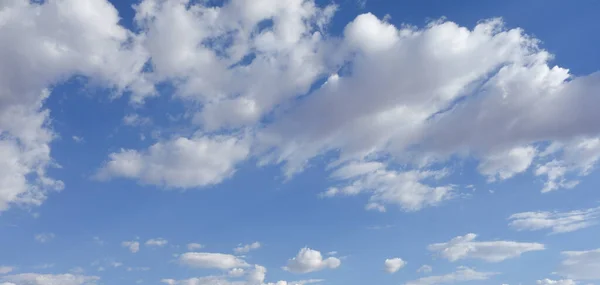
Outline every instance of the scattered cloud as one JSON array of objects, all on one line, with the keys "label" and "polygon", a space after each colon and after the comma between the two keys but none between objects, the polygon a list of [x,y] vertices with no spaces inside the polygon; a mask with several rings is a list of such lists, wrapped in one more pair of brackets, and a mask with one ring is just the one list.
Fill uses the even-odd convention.
[{"label": "scattered cloud", "polygon": [[578,251],[566,251],[562,252],[564,259],[557,270],[558,274],[569,279],[580,280],[600,280],[600,249],[594,249],[596,250]]},{"label": "scattered cloud", "polygon": [[106,180],[116,177],[139,179],[140,183],[156,185],[171,188],[188,188],[206,186],[216,184],[231,176],[235,171],[235,165],[245,159],[249,153],[248,144],[244,141],[235,137],[218,136],[214,137],[198,137],[189,139],[182,137],[152,145],[148,150],[140,152],[133,150],[123,150],[119,152],[110,154],[110,159],[97,173],[95,177],[101,180]]},{"label": "scattered cloud", "polygon": [[72,136],[73,141],[77,143],[81,143],[85,142],[84,138],[83,137],[75,136],[76,135]]},{"label": "scattered cloud", "polygon": [[129,251],[133,253],[137,253],[139,251],[140,247],[140,245],[138,241],[124,241],[120,244],[124,247],[128,248]]},{"label": "scattered cloud", "polygon": [[305,247],[298,252],[297,256],[289,260],[287,264],[283,269],[294,273],[306,273],[318,271],[325,269],[333,269],[338,268],[341,264],[340,259],[333,257],[329,257],[324,259],[319,251],[315,250]]},{"label": "scattered cloud", "polygon": [[151,123],[151,119],[147,117],[143,117],[138,115],[139,114],[127,114],[123,119],[123,123],[128,126],[140,126],[147,125]]},{"label": "scattered cloud", "polygon": [[200,268],[211,268],[225,270],[236,268],[244,268],[250,266],[247,262],[240,258],[233,255],[217,253],[190,252],[182,254],[179,258],[179,262],[184,265],[191,267]]},{"label": "scattered cloud", "polygon": [[537,280],[536,284],[539,285],[574,285],[578,284],[573,280],[569,279],[558,280],[544,279],[542,280]]},{"label": "scattered cloud", "polygon": [[545,245],[538,243],[529,243],[510,241],[475,241],[477,234],[470,233],[464,236],[458,236],[447,242],[428,245],[428,250],[439,253],[440,256],[453,262],[458,260],[467,259],[480,259],[489,262],[498,262],[517,257],[526,252],[545,250]]},{"label": "scattered cloud", "polygon": [[57,284],[64,285],[96,285],[100,278],[93,276],[76,275],[70,274],[59,274],[55,275],[49,274],[23,273],[25,274],[12,275],[8,276],[0,277],[0,281],[8,282],[7,285],[53,285]]},{"label": "scattered cloud", "polygon": [[250,252],[252,250],[259,249],[261,246],[262,245],[258,242],[254,242],[254,243],[243,245],[240,244],[239,246],[233,249],[236,254],[241,254]]},{"label": "scattered cloud", "polygon": [[188,244],[187,245],[187,249],[191,251],[193,251],[204,248],[205,246],[201,244],[197,243],[190,243]]},{"label": "scattered cloud", "polygon": [[391,259],[386,259],[384,263],[386,273],[395,273],[405,266],[406,264],[406,262],[400,258],[393,258]]},{"label": "scattered cloud", "polygon": [[42,243],[46,243],[55,238],[55,234],[51,233],[39,233],[41,234],[36,234],[34,237],[37,242]]},{"label": "scattered cloud", "polygon": [[0,274],[7,274],[15,270],[15,268],[10,266],[0,266]]},{"label": "scattered cloud", "polygon": [[423,265],[416,271],[419,273],[423,273],[427,274],[432,272],[433,270],[432,266],[428,265]]},{"label": "scattered cloud", "polygon": [[405,283],[405,285],[424,285],[447,284],[452,284],[465,282],[470,281],[478,281],[487,280],[493,276],[499,274],[492,272],[479,272],[473,269],[465,267],[459,267],[455,272],[444,275],[424,277],[416,280]]},{"label": "scattered cloud", "polygon": [[563,233],[570,232],[586,228],[597,224],[597,220],[600,216],[600,207],[596,207],[588,209],[577,210],[566,212],[545,212],[541,211],[537,212],[526,212],[514,214],[509,217],[510,222],[509,225],[514,229],[521,231],[529,230],[530,231],[543,230],[547,229],[554,233]]},{"label": "scattered cloud", "polygon": [[154,239],[149,239],[145,244],[146,246],[157,247],[162,247],[168,244],[168,241],[165,239],[161,238],[158,238]]}]

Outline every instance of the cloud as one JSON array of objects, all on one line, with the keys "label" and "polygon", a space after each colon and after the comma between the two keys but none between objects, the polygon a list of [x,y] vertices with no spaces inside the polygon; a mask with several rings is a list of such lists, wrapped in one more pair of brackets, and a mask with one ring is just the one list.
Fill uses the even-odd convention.
[{"label": "cloud", "polygon": [[594,249],[596,250],[578,251],[566,251],[562,252],[564,259],[557,270],[558,274],[564,277],[577,280],[596,280],[600,279],[600,249]]},{"label": "cloud", "polygon": [[139,251],[140,247],[140,245],[138,241],[124,241],[120,244],[124,247],[127,247],[131,253],[136,253]]},{"label": "cloud", "polygon": [[197,243],[191,243],[187,244],[187,249],[191,251],[192,251],[204,248],[204,245]]},{"label": "cloud", "polygon": [[513,214],[509,218],[510,221],[509,226],[520,231],[527,230],[531,231],[547,229],[551,230],[552,233],[563,233],[570,232],[586,228],[594,225],[598,222],[596,221],[600,216],[600,207],[564,212],[526,212]]},{"label": "cloud", "polygon": [[512,177],[516,174],[523,172],[529,168],[536,154],[536,148],[530,147],[515,147],[515,148],[497,153],[490,154],[483,157],[478,167],[480,173],[488,177],[488,181],[504,180]]},{"label": "cloud", "polygon": [[128,126],[140,126],[147,125],[151,123],[151,119],[147,117],[143,117],[137,114],[127,114],[123,119],[123,123]]},{"label": "cloud", "polygon": [[407,264],[406,263],[406,262],[400,258],[394,258],[390,259],[386,259],[384,263],[385,269],[386,272],[390,273],[394,273],[398,271]]},{"label": "cloud", "polygon": [[433,269],[432,266],[428,265],[423,265],[416,271],[419,273],[431,273]]},{"label": "cloud", "polygon": [[7,274],[13,271],[16,268],[9,266],[0,266],[0,274]]},{"label": "cloud", "polygon": [[465,282],[470,281],[478,281],[487,280],[491,277],[498,274],[493,272],[478,272],[473,269],[465,267],[459,267],[455,272],[444,275],[424,277],[416,280],[405,283],[405,285],[424,285],[447,284],[452,284]]},{"label": "cloud", "polygon": [[298,252],[297,256],[289,260],[287,264],[283,269],[295,273],[306,273],[318,271],[325,269],[334,269],[338,268],[341,264],[340,259],[333,257],[329,257],[324,259],[319,251],[315,250],[305,247]]},{"label": "cloud", "polygon": [[145,245],[147,246],[158,247],[162,247],[169,243],[168,242],[166,239],[161,238],[157,238],[155,239],[151,239],[147,241],[146,241]]},{"label": "cloud", "polygon": [[134,150],[123,150],[109,155],[109,161],[98,171],[96,178],[106,180],[116,177],[121,177],[133,179],[138,179],[141,183],[161,186],[169,188],[189,188],[206,186],[216,184],[233,175],[236,165],[248,156],[249,152],[247,143],[235,137],[221,136],[213,137],[197,137],[189,139],[182,137],[152,145],[149,149],[141,152]]},{"label": "cloud", "polygon": [[22,274],[14,275],[0,277],[0,281],[10,282],[7,284],[26,285],[52,285],[56,284],[65,285],[96,285],[99,279],[99,278],[94,276],[90,276],[67,274],[60,274],[56,275],[48,274],[26,273]]},{"label": "cloud", "polygon": [[541,285],[575,285],[577,284],[574,280],[568,279],[560,280],[542,279],[544,280],[537,280],[536,284]]},{"label": "cloud", "polygon": [[36,234],[34,237],[35,240],[40,243],[46,243],[55,238],[55,234],[51,233],[39,233],[41,234]]},{"label": "cloud", "polygon": [[63,190],[64,183],[46,175],[48,168],[59,166],[50,155],[51,143],[57,135],[52,131],[49,111],[44,106],[44,102],[51,93],[50,86],[58,85],[76,75],[86,79],[91,87],[114,89],[113,94],[117,95],[125,91],[131,91],[136,94],[148,94],[154,91],[153,85],[146,83],[140,72],[148,57],[139,44],[138,37],[119,25],[119,13],[107,0],[66,1],[3,1],[3,27],[0,33],[0,41],[12,43],[0,47],[0,59],[3,63],[0,69],[0,182],[0,211],[6,211],[11,205],[28,206],[37,206],[43,203],[50,192]]},{"label": "cloud", "polygon": [[511,241],[484,241],[486,242],[475,241],[477,234],[470,233],[464,236],[459,236],[454,238],[448,242],[432,244],[428,246],[428,250],[439,253],[444,258],[452,262],[463,259],[480,259],[489,262],[499,262],[507,259],[519,257],[522,254],[527,252],[545,250],[545,245],[538,243],[527,243]]},{"label": "cloud", "polygon": [[396,205],[406,211],[417,211],[424,207],[437,205],[443,201],[452,198],[454,189],[453,186],[448,185],[438,186],[431,186],[424,183],[425,179],[434,180],[443,178],[447,173],[443,171],[407,171],[403,172],[385,169],[383,164],[363,163],[352,163],[338,169],[333,173],[333,177],[340,177],[349,181],[347,185],[329,188],[327,191],[321,194],[322,197],[332,197],[341,195],[350,196],[366,193],[370,194],[370,201],[366,206],[367,209],[383,212],[386,210],[384,204],[391,204]]},{"label": "cloud", "polygon": [[258,249],[262,246],[261,245],[259,242],[255,242],[251,244],[241,245],[233,249],[236,254],[240,254],[247,253],[252,250]]},{"label": "cloud", "polygon": [[236,268],[242,268],[250,266],[247,262],[242,259],[233,255],[217,253],[190,252],[182,254],[179,258],[179,262],[184,265],[197,268],[211,268],[224,270]]},{"label": "cloud", "polygon": [[72,136],[73,141],[77,143],[81,143],[85,142],[84,138],[83,137],[75,136],[76,135]]}]

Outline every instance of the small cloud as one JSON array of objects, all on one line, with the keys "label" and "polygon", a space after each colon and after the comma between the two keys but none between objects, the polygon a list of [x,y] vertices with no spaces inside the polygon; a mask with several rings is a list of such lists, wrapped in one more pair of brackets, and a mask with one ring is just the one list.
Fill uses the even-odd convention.
[{"label": "small cloud", "polygon": [[384,263],[384,268],[386,272],[391,273],[389,274],[395,273],[405,266],[407,263],[403,260],[400,258],[394,258],[390,259],[386,259]]},{"label": "small cloud", "polygon": [[424,265],[420,267],[417,271],[419,273],[431,273],[433,269],[432,266],[428,265]]},{"label": "small cloud", "polygon": [[376,226],[371,226],[367,227],[367,229],[372,230],[379,230],[388,229],[394,227],[391,225],[374,225]]},{"label": "small cloud", "polygon": [[42,264],[34,266],[33,268],[36,269],[46,269],[54,267],[54,264],[50,263],[45,263],[47,264]]},{"label": "small cloud", "polygon": [[83,143],[85,141],[83,137],[75,136],[76,135],[72,136],[73,141],[77,143]]},{"label": "small cloud", "polygon": [[338,254],[338,252],[336,251],[331,251],[327,253],[327,255],[332,256],[334,256]]},{"label": "small cloud", "polygon": [[94,244],[95,243],[102,246],[102,244],[103,246],[105,242],[97,236],[93,237]]},{"label": "small cloud", "polygon": [[55,238],[55,234],[51,233],[39,233],[41,234],[36,234],[34,238],[35,238],[36,241],[40,243],[46,243]]},{"label": "small cloud", "polygon": [[10,266],[0,266],[0,274],[7,274],[15,270],[15,268]]},{"label": "small cloud", "polygon": [[140,245],[139,242],[135,241],[125,241],[120,244],[124,247],[127,247],[131,253],[137,253],[139,250]]},{"label": "small cloud", "polygon": [[147,241],[146,241],[145,245],[147,246],[158,247],[162,247],[169,243],[168,242],[166,239],[161,238],[157,238],[155,239],[151,239]]},{"label": "small cloud", "polygon": [[140,116],[137,114],[128,114],[130,115],[126,115],[123,119],[123,123],[128,126],[141,126],[150,124],[151,122],[150,118]]},{"label": "small cloud", "polygon": [[234,248],[234,252],[238,254],[244,253],[248,253],[249,251],[257,249],[261,247],[261,244],[258,242],[253,242],[255,243],[245,245],[241,245],[241,243],[238,247]]},{"label": "small cloud", "polygon": [[189,243],[187,246],[188,250],[192,251],[204,248],[204,245],[197,243]]},{"label": "small cloud", "polygon": [[85,272],[85,270],[81,267],[76,267],[69,270],[69,271],[74,274],[81,274]]}]

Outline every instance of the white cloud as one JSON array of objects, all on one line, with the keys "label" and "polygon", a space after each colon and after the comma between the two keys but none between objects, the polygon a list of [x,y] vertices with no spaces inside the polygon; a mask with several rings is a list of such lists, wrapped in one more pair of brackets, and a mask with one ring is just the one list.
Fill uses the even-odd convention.
[{"label": "white cloud", "polygon": [[487,280],[491,277],[498,274],[493,272],[479,272],[473,269],[465,267],[459,267],[455,272],[444,275],[424,277],[416,280],[405,283],[405,285],[425,285],[446,284],[450,284],[461,283],[471,281],[478,281]]},{"label": "white cloud", "polygon": [[431,273],[433,270],[432,266],[428,265],[423,265],[416,271],[419,273]]},{"label": "white cloud", "polygon": [[394,258],[390,259],[386,259],[384,263],[385,271],[389,273],[394,273],[398,271],[406,265],[406,262],[400,258]]},{"label": "white cloud", "polygon": [[483,157],[478,167],[479,172],[488,177],[488,181],[496,181],[496,179],[504,180],[512,177],[516,174],[521,173],[528,169],[532,162],[536,154],[536,149],[532,147],[518,147],[505,151],[489,154]]},{"label": "white cloud", "polygon": [[242,268],[250,266],[247,262],[242,259],[233,255],[218,253],[189,252],[182,254],[179,258],[180,263],[191,267],[202,268],[212,268],[224,270],[236,268]]},{"label": "white cloud", "polygon": [[563,233],[575,231],[595,225],[600,215],[600,207],[564,212],[526,212],[514,214],[509,217],[510,222],[509,225],[516,230],[529,230],[531,231],[547,229],[554,233]]},{"label": "white cloud", "polygon": [[204,245],[197,243],[191,243],[187,244],[187,249],[191,251],[192,251],[204,248]]},{"label": "white cloud", "polygon": [[239,245],[239,246],[233,249],[236,254],[241,254],[250,252],[252,250],[258,249],[262,246],[261,245],[259,242],[255,242],[251,244],[241,245]]},{"label": "white cloud", "polygon": [[64,285],[93,285],[97,284],[99,278],[94,276],[90,276],[67,274],[60,274],[56,275],[48,274],[24,273],[25,274],[12,275],[8,276],[0,277],[0,280],[4,281],[9,282],[8,284],[14,283],[17,285],[53,285],[57,284]]},{"label": "white cloud", "polygon": [[240,268],[232,268],[228,273],[229,276],[232,277],[240,277],[244,275],[246,273],[244,269]]},{"label": "white cloud", "polygon": [[568,251],[562,252],[564,259],[557,270],[558,274],[567,278],[578,280],[600,280],[600,249],[594,249],[596,250],[578,251]]},{"label": "white cloud", "polygon": [[15,268],[10,266],[0,266],[0,274],[7,274],[13,271],[14,271]]},{"label": "white cloud", "polygon": [[152,92],[153,86],[145,83],[139,72],[148,58],[141,48],[137,36],[120,26],[118,12],[107,0],[84,0],[44,1],[40,3],[33,1],[3,1],[0,41],[12,44],[0,46],[0,60],[3,64],[0,69],[0,211],[7,210],[11,205],[36,206],[42,204],[50,191],[63,190],[63,183],[46,176],[47,168],[57,166],[50,156],[50,144],[56,136],[50,126],[49,111],[42,105],[51,92],[48,87],[59,84],[75,75],[87,77],[91,86],[107,87],[115,90],[114,95],[129,90],[137,94]]},{"label": "white cloud", "polygon": [[295,273],[306,273],[323,270],[324,269],[333,269],[338,268],[341,264],[340,259],[333,257],[329,257],[324,259],[319,251],[315,250],[305,247],[298,252],[297,256],[289,260],[288,261],[287,266],[284,267],[284,270],[289,271]]},{"label": "white cloud", "polygon": [[432,244],[428,246],[428,250],[439,253],[443,257],[453,262],[462,259],[480,259],[489,262],[499,262],[507,259],[519,257],[521,254],[532,251],[539,251],[545,249],[544,245],[539,243],[529,243],[510,241],[484,241],[486,242],[475,241],[477,234],[470,233],[464,236],[459,236],[454,238],[448,242]]},{"label": "white cloud", "polygon": [[569,279],[560,280],[542,279],[544,280],[537,280],[536,284],[539,285],[575,285],[578,283],[573,280]]},{"label": "white cloud", "polygon": [[55,234],[51,233],[39,233],[41,234],[36,234],[34,237],[35,240],[40,243],[46,243],[55,238]]},{"label": "white cloud", "polygon": [[234,174],[236,164],[245,159],[249,153],[248,144],[244,141],[234,137],[220,136],[213,137],[197,137],[189,139],[182,137],[168,141],[154,144],[148,150],[141,152],[134,150],[123,150],[109,155],[109,160],[98,172],[96,177],[105,180],[114,177],[122,177],[134,179],[139,179],[140,183],[157,185],[169,188],[188,188],[206,186],[219,183]]},{"label": "white cloud", "polygon": [[424,277],[413,281],[406,282],[405,285],[425,285],[446,284],[450,284],[461,283],[471,281],[478,281],[487,280],[491,277],[498,274],[494,272],[479,272],[467,267],[459,267],[456,271],[445,275]]},{"label": "white cloud", "polygon": [[384,169],[382,164],[368,163],[352,163],[342,167],[334,172],[335,177],[343,177],[349,184],[339,187],[333,187],[320,195],[324,197],[332,197],[340,195],[357,195],[361,193],[370,193],[370,202],[366,205],[366,209],[371,210],[377,210],[383,213],[386,209],[384,204],[391,204],[396,205],[407,211],[415,211],[427,206],[433,206],[453,197],[453,187],[449,185],[441,186],[430,186],[421,181],[427,179],[434,180],[442,178],[447,174],[443,171],[412,171],[402,172]]},{"label": "white cloud", "polygon": [[124,247],[127,247],[131,253],[136,253],[139,251],[140,247],[140,243],[137,241],[124,241],[120,244]]},{"label": "white cloud", "polygon": [[76,135],[72,136],[73,141],[77,143],[83,143],[85,141],[83,137],[75,136]]},{"label": "white cloud", "polygon": [[123,123],[128,126],[140,126],[147,125],[151,123],[151,119],[147,117],[143,117],[137,114],[127,114],[123,119]]},{"label": "white cloud", "polygon": [[165,239],[161,238],[157,238],[155,239],[151,239],[147,241],[146,241],[145,245],[148,246],[158,247],[162,247],[168,244],[168,241]]}]

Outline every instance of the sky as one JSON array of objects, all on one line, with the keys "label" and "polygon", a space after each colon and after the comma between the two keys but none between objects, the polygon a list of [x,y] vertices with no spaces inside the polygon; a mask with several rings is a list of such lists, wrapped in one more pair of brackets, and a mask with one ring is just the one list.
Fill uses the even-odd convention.
[{"label": "sky", "polygon": [[0,285],[124,285],[135,284],[200,285],[433,285],[437,284],[544,285],[600,284],[600,197],[597,165],[600,158],[600,72],[599,1],[351,0],[122,0],[1,0],[0,5]]}]

